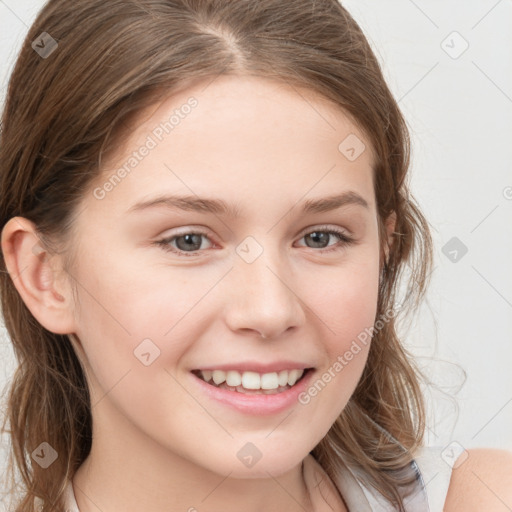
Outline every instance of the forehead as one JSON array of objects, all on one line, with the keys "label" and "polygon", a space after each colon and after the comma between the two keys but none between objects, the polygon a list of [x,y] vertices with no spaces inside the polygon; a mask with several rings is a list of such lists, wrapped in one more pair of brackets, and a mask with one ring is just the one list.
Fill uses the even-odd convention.
[{"label": "forehead", "polygon": [[[212,81],[201,83],[165,98],[145,110],[135,119],[121,149],[108,161],[95,186],[112,182],[103,204],[130,206],[154,192],[183,193],[224,197],[228,201],[236,199],[237,204],[249,203],[259,197],[273,198],[288,197],[297,200],[311,191],[312,195],[360,188],[359,192],[371,192],[373,154],[370,142],[365,135],[338,106],[313,91],[280,82],[254,77],[219,76]],[[120,173],[121,179],[111,179]]]}]

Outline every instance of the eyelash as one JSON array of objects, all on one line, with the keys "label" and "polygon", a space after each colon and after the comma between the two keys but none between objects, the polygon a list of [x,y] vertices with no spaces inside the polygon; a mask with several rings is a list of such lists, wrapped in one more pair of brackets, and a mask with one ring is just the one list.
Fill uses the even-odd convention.
[{"label": "eyelash", "polygon": [[[330,235],[337,235],[340,239],[340,243],[324,249],[317,249],[316,252],[327,253],[340,250],[354,243],[356,241],[344,232],[340,230],[325,227],[324,225],[320,227],[307,232],[301,237],[301,239],[309,234],[316,233],[326,233]],[[186,235],[201,235],[208,238],[208,234],[199,230],[192,230],[159,240],[154,243],[158,246],[162,247],[165,251],[174,253],[181,257],[187,257],[196,256],[199,250],[187,252],[188,251],[182,251],[171,246],[170,243],[176,239]],[[314,248],[309,248],[314,250]]]}]

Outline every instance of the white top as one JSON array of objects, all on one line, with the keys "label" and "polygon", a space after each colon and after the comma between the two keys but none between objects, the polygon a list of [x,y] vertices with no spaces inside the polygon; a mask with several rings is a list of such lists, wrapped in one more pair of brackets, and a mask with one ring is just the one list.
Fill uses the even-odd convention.
[{"label": "white top", "polygon": [[[311,454],[304,459],[304,479],[312,497],[315,512],[332,511],[343,509],[342,502],[339,495],[335,489],[339,491],[350,512],[392,512],[396,510],[380,493],[364,483],[364,478],[356,477],[356,472],[347,466],[348,471],[339,476],[336,482],[331,481],[325,472]],[[415,472],[417,477],[417,490],[406,500],[404,505],[407,512],[441,512],[446,499],[454,460],[449,465],[442,456],[443,447],[423,447],[418,451],[414,460],[411,464],[411,470]],[[66,491],[66,512],[80,512],[77,505],[71,482],[69,482]],[[320,490],[318,484],[319,479],[325,479],[326,485]]]}]

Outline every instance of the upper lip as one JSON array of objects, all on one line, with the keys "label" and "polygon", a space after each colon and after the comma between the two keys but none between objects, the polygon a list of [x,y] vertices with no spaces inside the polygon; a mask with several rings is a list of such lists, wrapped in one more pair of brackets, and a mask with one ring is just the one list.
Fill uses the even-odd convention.
[{"label": "upper lip", "polygon": [[283,370],[303,369],[313,368],[312,364],[307,364],[299,362],[289,361],[278,361],[270,363],[260,363],[252,361],[250,362],[229,363],[214,365],[216,364],[211,364],[194,369],[197,370],[217,370],[228,371],[232,370],[241,372],[250,371],[256,372],[262,374],[282,371]]}]

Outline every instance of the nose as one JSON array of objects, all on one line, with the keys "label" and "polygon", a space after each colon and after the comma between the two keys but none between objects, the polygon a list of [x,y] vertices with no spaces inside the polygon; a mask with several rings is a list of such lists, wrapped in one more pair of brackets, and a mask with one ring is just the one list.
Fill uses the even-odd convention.
[{"label": "nose", "polygon": [[265,338],[276,338],[303,325],[306,317],[303,306],[303,301],[295,289],[298,288],[286,263],[277,252],[271,255],[269,250],[265,250],[255,261],[249,263],[236,255],[233,269],[230,273],[229,286],[230,290],[228,303],[226,305],[226,323],[233,332],[252,332]]}]

